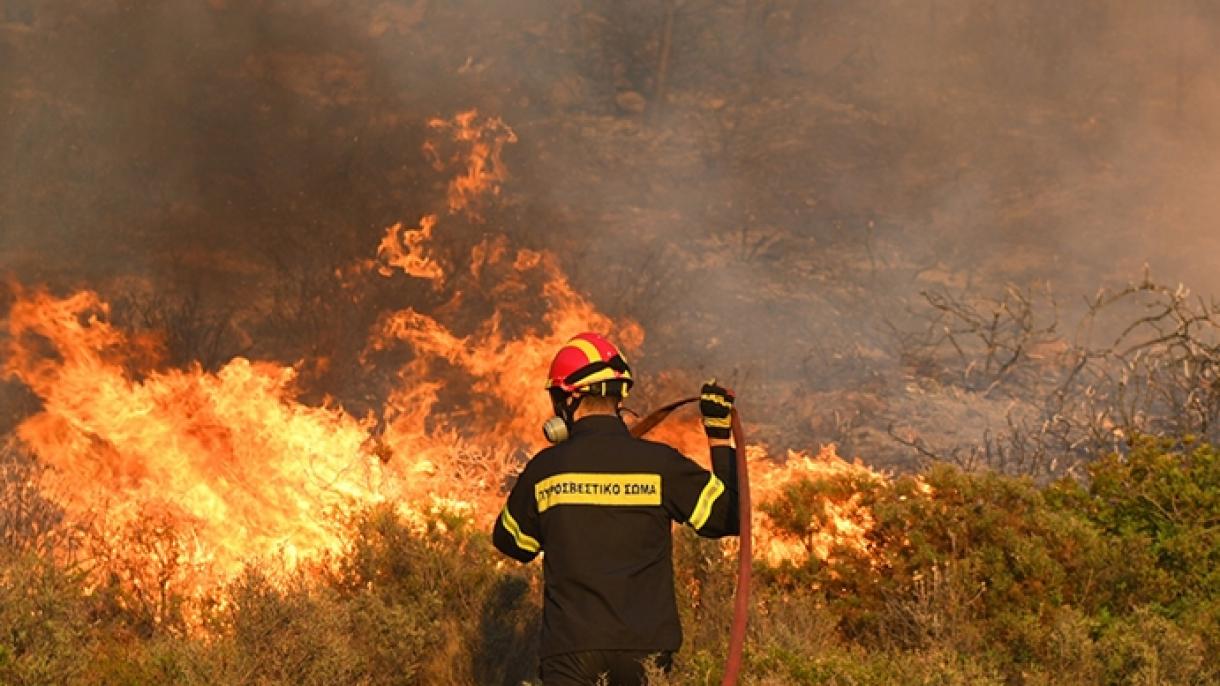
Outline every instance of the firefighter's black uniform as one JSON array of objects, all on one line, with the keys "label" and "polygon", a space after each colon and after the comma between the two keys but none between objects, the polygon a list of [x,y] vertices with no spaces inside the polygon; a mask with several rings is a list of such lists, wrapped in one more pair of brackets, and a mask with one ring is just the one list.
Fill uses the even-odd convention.
[{"label": "firefighter's black uniform", "polygon": [[543,551],[545,584],[541,649],[543,683],[547,686],[593,683],[600,671],[634,686],[639,683],[638,658],[660,652],[662,664],[680,647],[682,635],[674,597],[671,522],[686,523],[702,536],[719,537],[738,533],[735,449],[723,445],[712,449],[713,474],[667,445],[634,438],[618,416],[591,415],[574,422],[569,440],[541,451],[523,469],[494,528],[493,541],[500,552],[526,563]]}]

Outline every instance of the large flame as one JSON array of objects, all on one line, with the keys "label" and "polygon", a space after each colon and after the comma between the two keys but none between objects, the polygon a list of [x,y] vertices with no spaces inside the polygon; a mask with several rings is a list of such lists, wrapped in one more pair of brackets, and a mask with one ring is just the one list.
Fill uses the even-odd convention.
[{"label": "large flame", "polygon": [[42,291],[19,291],[9,315],[5,373],[22,381],[42,399],[42,410],[19,425],[18,434],[51,469],[45,487],[76,522],[92,524],[101,534],[130,530],[148,517],[168,518],[180,525],[182,536],[194,542],[190,560],[177,560],[205,577],[232,575],[248,558],[278,556],[293,562],[338,547],[336,520],[344,512],[379,501],[378,484],[381,479],[378,461],[363,449],[368,427],[338,408],[306,406],[294,399],[294,368],[236,358],[214,374],[196,367],[162,372],[150,371],[129,352],[142,347],[106,321],[108,307],[91,291],[59,300]]},{"label": "large flame", "polygon": [[[356,417],[334,403],[318,406],[302,403],[294,386],[297,369],[279,363],[235,358],[213,373],[196,364],[174,370],[157,366],[155,340],[122,330],[109,321],[107,304],[90,290],[58,299],[44,290],[15,287],[16,299],[8,315],[3,373],[22,382],[41,398],[42,408],[19,426],[18,435],[51,469],[42,488],[78,523],[91,526],[113,553],[149,554],[147,547],[131,546],[129,538],[149,521],[172,532],[176,545],[160,552],[178,572],[171,582],[182,592],[199,593],[237,573],[247,561],[274,557],[290,565],[340,549],[340,522],[349,514],[383,500],[396,503],[405,516],[422,518],[441,507],[488,525],[498,509],[506,482],[541,441],[540,425],[551,413],[541,386],[551,354],[573,334],[586,329],[608,333],[631,353],[641,348],[645,331],[632,321],[612,321],[571,285],[554,253],[513,247],[504,236],[486,239],[471,249],[463,264],[446,269],[431,249],[443,236],[445,220],[460,214],[473,221],[507,177],[501,150],[517,137],[502,121],[469,112],[429,123],[432,130],[447,137],[424,147],[438,170],[457,169],[447,191],[445,216],[424,215],[418,229],[389,226],[372,259],[354,269],[359,278],[423,278],[451,296],[448,303],[428,314],[411,308],[385,313],[369,336],[368,353],[399,347],[411,354],[378,416]],[[770,533],[766,517],[755,515],[760,547],[768,561],[830,555],[834,544],[863,546],[870,518],[852,502],[840,503],[814,541],[793,541]],[[749,446],[756,500],[766,500],[794,480],[865,469],[824,450],[815,458],[792,453],[782,463],[771,460],[761,446]],[[707,453],[696,422],[673,422],[656,434],[694,456]],[[472,316],[468,301],[482,302],[483,316]]]}]

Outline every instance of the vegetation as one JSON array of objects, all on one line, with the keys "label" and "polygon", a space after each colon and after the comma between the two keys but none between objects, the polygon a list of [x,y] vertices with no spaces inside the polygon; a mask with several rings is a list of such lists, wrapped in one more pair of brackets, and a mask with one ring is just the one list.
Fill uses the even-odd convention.
[{"label": "vegetation", "polygon": [[[744,684],[1204,684],[1220,680],[1220,667],[1206,657],[1220,649],[1220,450],[1191,440],[1136,439],[1127,454],[1094,461],[1087,479],[1037,486],[1031,480],[940,465],[889,482],[799,483],[763,507],[773,525],[797,535],[810,535],[820,499],[858,491],[876,518],[867,550],[837,549],[829,560],[759,567]],[[171,613],[152,621],[137,605],[91,583],[87,565],[68,562],[47,543],[56,534],[13,514],[47,507],[30,488],[14,488],[5,493],[0,561],[0,684],[520,684],[535,678],[540,569],[506,564],[492,550],[485,534],[457,518],[441,517],[426,531],[413,530],[386,508],[367,511],[349,523],[350,543],[334,560],[287,575],[254,565],[207,602],[195,627]],[[718,547],[683,532],[677,542],[678,590],[687,637],[675,674],[652,678],[654,684],[718,684],[731,608],[734,563]],[[32,469],[10,449],[6,477]]]}]

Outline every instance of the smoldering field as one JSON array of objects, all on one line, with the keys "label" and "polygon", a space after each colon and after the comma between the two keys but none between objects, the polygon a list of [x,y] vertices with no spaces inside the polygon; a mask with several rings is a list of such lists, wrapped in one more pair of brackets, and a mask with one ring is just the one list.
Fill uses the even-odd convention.
[{"label": "smoldering field", "polygon": [[[911,3],[398,3],[4,3],[4,175],[0,243],[6,274],[22,283],[98,289],[110,299],[142,301],[133,324],[171,329],[169,363],[216,366],[235,354],[287,362],[326,359],[326,369],[302,379],[309,390],[359,408],[377,405],[380,393],[353,362],[376,313],[407,302],[425,311],[439,303],[428,290],[395,283],[348,307],[335,272],[372,251],[385,226],[436,210],[441,182],[421,152],[427,118],[471,108],[502,117],[521,139],[505,152],[511,178],[481,223],[451,223],[437,233],[450,265],[483,235],[503,232],[516,245],[557,251],[576,286],[612,317],[638,320],[648,337],[636,360],[646,379],[671,371],[686,382],[714,372],[738,385],[768,441],[793,448],[831,440],[879,465],[905,464],[913,456],[880,430],[893,424],[924,433],[937,430],[944,417],[914,417],[910,390],[919,373],[904,365],[894,331],[919,329],[928,313],[919,292],[942,289],[962,298],[1000,298],[1006,285],[1052,290],[1068,336],[1084,297],[1140,279],[1147,264],[1156,280],[1207,296],[1220,286],[1210,266],[1217,247],[1217,62],[1215,10],[1206,3],[981,4],[937,1]],[[30,406],[18,388],[5,395],[9,426]],[[659,400],[672,389],[651,383],[640,401]],[[974,425],[947,444],[979,440]]]}]

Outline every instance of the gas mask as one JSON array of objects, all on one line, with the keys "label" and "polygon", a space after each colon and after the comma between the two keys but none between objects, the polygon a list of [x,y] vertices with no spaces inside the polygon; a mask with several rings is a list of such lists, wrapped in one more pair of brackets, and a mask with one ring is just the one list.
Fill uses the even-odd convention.
[{"label": "gas mask", "polygon": [[551,389],[551,399],[555,415],[546,421],[542,427],[544,435],[551,444],[558,444],[570,438],[570,428],[574,420],[575,413],[583,396],[576,394],[569,395],[558,389]]},{"label": "gas mask", "polygon": [[553,416],[546,421],[542,428],[544,434],[547,440],[553,444],[558,444],[568,439],[570,434],[567,422],[561,417],[557,416]]}]

